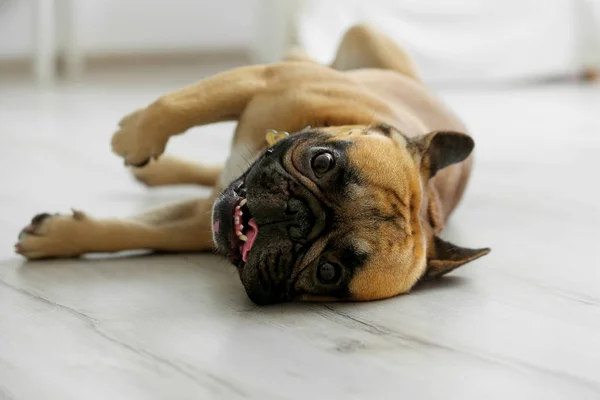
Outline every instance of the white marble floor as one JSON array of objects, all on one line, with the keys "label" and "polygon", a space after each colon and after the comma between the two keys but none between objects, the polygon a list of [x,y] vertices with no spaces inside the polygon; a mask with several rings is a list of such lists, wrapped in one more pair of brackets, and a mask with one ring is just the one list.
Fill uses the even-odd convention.
[{"label": "white marble floor", "polygon": [[[109,138],[119,116],[165,92],[214,71],[186,69],[100,76],[83,83],[42,90],[5,79],[0,83],[0,399],[313,399],[600,399],[600,257],[597,248],[600,237],[600,189],[598,183],[600,140],[600,87],[560,85],[520,88],[443,90],[444,97],[465,118],[477,139],[475,172],[466,197],[445,234],[447,238],[465,246],[492,247],[492,254],[459,270],[447,278],[417,289],[412,294],[385,301],[359,304],[290,304],[257,308],[246,297],[234,270],[214,255],[182,255],[95,257],[89,259],[27,262],[11,252],[18,232],[35,213],[66,211],[74,205],[96,216],[124,215],[164,202],[205,193],[201,188],[146,189],[133,181],[109,150]],[[171,143],[168,151],[215,162],[225,157],[232,125],[223,124],[195,130]]]}]

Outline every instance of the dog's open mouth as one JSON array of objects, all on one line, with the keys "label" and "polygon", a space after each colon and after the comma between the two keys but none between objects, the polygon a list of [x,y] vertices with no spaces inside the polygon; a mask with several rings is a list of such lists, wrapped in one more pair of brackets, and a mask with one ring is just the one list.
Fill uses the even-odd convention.
[{"label": "dog's open mouth", "polygon": [[233,211],[233,225],[236,238],[232,243],[233,250],[239,251],[239,255],[244,263],[248,260],[248,255],[251,250],[258,233],[258,227],[255,219],[251,216],[250,211],[247,205],[247,199],[242,197],[237,202]]}]

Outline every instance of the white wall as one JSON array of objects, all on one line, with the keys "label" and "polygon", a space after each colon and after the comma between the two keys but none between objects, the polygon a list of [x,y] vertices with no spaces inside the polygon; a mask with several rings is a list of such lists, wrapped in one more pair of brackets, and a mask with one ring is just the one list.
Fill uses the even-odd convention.
[{"label": "white wall", "polygon": [[[147,53],[169,51],[196,51],[218,49],[246,48],[250,47],[254,33],[255,17],[259,0],[74,0],[77,6],[78,24],[81,44],[87,54],[123,53],[128,52]],[[31,0],[0,0],[0,58],[24,57],[31,54],[33,46],[31,38]]]},{"label": "white wall", "polygon": [[4,58],[14,56],[21,56],[26,55],[31,47],[31,36],[29,27],[29,23],[31,19],[30,6],[27,1],[7,0],[0,0],[0,58]]},{"label": "white wall", "polygon": [[423,78],[429,82],[479,82],[535,80],[579,74],[600,51],[591,41],[599,32],[600,19],[594,19],[593,12],[600,14],[600,0],[354,0],[303,0],[303,7],[297,23],[298,42],[315,58],[324,63],[332,60],[343,33],[351,26],[360,22],[368,22],[382,30],[410,51],[415,60]]}]

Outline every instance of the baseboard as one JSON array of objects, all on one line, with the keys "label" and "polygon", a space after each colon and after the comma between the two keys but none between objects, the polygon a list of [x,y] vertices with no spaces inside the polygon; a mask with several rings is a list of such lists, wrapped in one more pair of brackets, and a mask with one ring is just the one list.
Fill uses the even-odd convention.
[{"label": "baseboard", "polygon": [[[221,63],[230,65],[246,65],[252,61],[247,49],[229,49],[227,50],[214,50],[194,52],[190,51],[154,53],[108,53],[93,55],[87,55],[84,60],[84,73],[91,73],[110,69],[129,68],[138,68],[146,66],[158,67],[163,66],[197,64],[197,65]],[[13,59],[0,59],[0,75],[23,76],[31,74],[33,69],[33,61],[29,58],[17,58]],[[59,55],[56,60],[57,72],[59,76],[63,75],[64,67],[63,57]]]}]

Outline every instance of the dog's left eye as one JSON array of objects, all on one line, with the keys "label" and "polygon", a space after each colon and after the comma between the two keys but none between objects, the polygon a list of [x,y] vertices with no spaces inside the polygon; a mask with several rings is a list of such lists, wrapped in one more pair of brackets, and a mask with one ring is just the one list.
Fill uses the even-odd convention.
[{"label": "dog's left eye", "polygon": [[338,265],[327,262],[323,262],[325,263],[320,264],[317,271],[317,277],[319,281],[323,284],[331,284],[336,283],[339,279],[341,275],[341,269]]},{"label": "dog's left eye", "polygon": [[332,154],[327,152],[325,152],[317,155],[312,159],[311,166],[316,176],[319,177],[323,176],[328,171],[333,168],[334,164],[334,158]]}]

